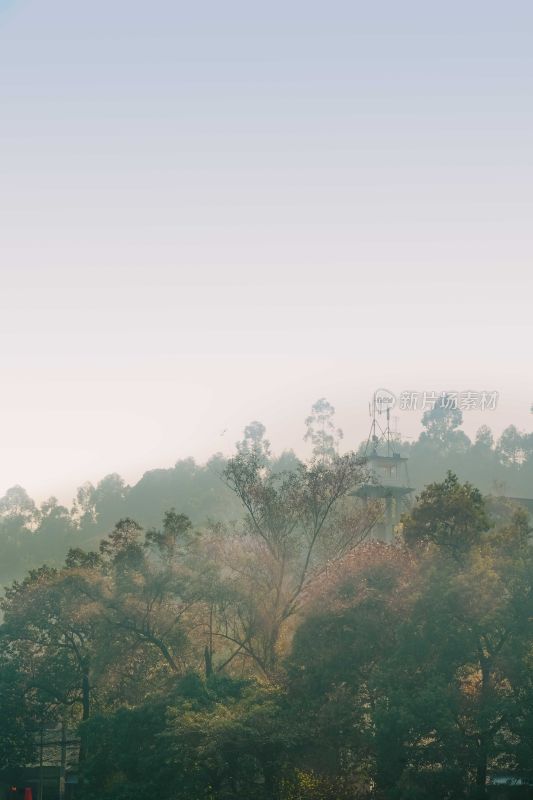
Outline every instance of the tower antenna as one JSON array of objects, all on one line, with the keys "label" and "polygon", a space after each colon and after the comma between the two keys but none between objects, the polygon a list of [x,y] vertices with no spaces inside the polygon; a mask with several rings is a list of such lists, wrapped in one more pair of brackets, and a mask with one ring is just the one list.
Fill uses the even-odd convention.
[{"label": "tower antenna", "polygon": [[[395,404],[395,396],[385,390],[379,390],[374,393],[369,409],[371,409],[371,425],[365,448],[364,456],[369,475],[368,481],[356,490],[355,495],[361,497],[366,505],[370,499],[383,502],[383,513],[375,528],[376,536],[387,541],[392,541],[402,514],[410,505],[410,496],[414,490],[409,484],[409,477],[407,467],[408,458],[400,453],[400,436],[397,429],[397,417],[394,418],[395,430],[391,430],[391,411]],[[385,420],[381,422],[384,414]]]}]

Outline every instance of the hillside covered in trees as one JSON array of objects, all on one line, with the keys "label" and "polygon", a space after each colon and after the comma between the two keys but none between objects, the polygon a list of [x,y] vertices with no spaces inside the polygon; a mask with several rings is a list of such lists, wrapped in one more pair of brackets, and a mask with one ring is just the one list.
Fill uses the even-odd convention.
[{"label": "hillside covered in trees", "polygon": [[[195,525],[203,526],[211,520],[229,522],[237,520],[240,514],[239,504],[222,477],[228,460],[216,453],[206,464],[198,464],[191,458],[178,461],[173,468],[147,471],[135,485],[130,486],[117,474],[106,475],[96,486],[88,482],[79,488],[70,508],[63,506],[53,497],[38,506],[21,486],[11,487],[0,500],[0,586],[44,562],[60,565],[70,547],[96,546],[100,538],[108,534],[118,519],[130,516],[146,529],[158,525],[167,510],[174,508],[187,515]],[[496,441],[489,427],[481,426],[472,442],[461,429],[462,417],[460,410],[436,409],[422,416],[423,431],[415,442],[398,442],[398,450],[409,459],[409,477],[412,486],[419,492],[427,482],[441,479],[449,469],[487,494],[529,498],[533,497],[533,433],[520,432],[511,424]],[[322,399],[306,422],[305,437],[315,449],[321,447],[315,433],[323,434],[323,424],[330,438],[329,447],[338,448],[341,443],[330,403]],[[278,471],[294,468],[299,460],[291,450],[274,457],[267,446],[266,455],[271,470]],[[237,446],[262,446],[266,440],[266,430],[259,421],[246,427],[243,442]],[[362,454],[367,443],[363,442],[357,451]]]},{"label": "hillside covered in trees", "polygon": [[[362,453],[337,453],[340,437],[330,404],[319,400],[306,424],[314,455],[305,463],[288,454],[273,460],[263,426],[250,424],[232,459],[217,458],[204,467],[183,461],[172,470],[150,473],[130,489],[115,475],[79,492],[72,512],[50,504],[38,510],[22,492],[10,492],[3,501],[4,535],[54,544],[55,563],[40,550],[41,562],[5,588],[0,631],[0,772],[37,760],[38,731],[62,727],[80,737],[74,764],[80,800],[131,800],[149,797],[173,800],[388,800],[483,798],[490,795],[493,776],[509,775],[530,781],[533,748],[533,556],[528,513],[498,493],[486,493],[488,476],[521,482],[533,467],[528,437],[509,429],[494,446],[485,430],[471,444],[448,415],[427,414],[424,433],[409,449],[415,472],[424,464],[428,479],[391,543],[374,540],[371,531],[382,510],[378,502],[361,503],[353,493],[369,477]],[[435,481],[430,474],[461,458],[465,467],[487,477],[482,491],[449,469]]]}]

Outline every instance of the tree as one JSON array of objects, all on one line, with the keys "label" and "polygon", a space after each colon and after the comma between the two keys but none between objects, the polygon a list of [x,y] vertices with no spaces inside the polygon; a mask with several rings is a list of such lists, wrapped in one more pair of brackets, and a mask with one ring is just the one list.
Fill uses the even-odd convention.
[{"label": "tree", "polygon": [[498,441],[496,449],[499,456],[503,464],[508,466],[521,464],[527,459],[527,437],[524,433],[519,431],[514,425],[509,425],[502,433]]},{"label": "tree", "polygon": [[290,774],[289,756],[296,739],[294,728],[285,718],[282,692],[253,682],[227,678],[203,681],[192,673],[180,679],[166,697],[150,699],[136,709],[121,709],[111,716],[94,718],[87,726],[87,735],[91,745],[91,756],[84,768],[83,800],[124,800],[136,796],[156,797],[166,800],[189,800],[194,797],[212,800],[248,800],[252,797],[262,800],[280,800],[284,777]]},{"label": "tree", "polygon": [[25,691],[32,695],[36,704],[47,708],[50,718],[88,719],[91,712],[92,664],[99,621],[94,603],[83,594],[75,577],[69,570],[57,570],[45,566],[33,571],[21,582],[15,582],[7,589],[1,604],[4,615],[4,622],[0,629],[2,641],[9,642],[10,651],[25,677]]},{"label": "tree", "polygon": [[491,451],[494,446],[494,437],[490,428],[486,425],[482,425],[476,432],[475,442],[475,446],[479,448],[484,448]]},{"label": "tree", "polygon": [[29,496],[23,487],[17,485],[7,490],[6,494],[0,500],[0,517],[11,520],[15,520],[30,529],[33,529],[38,520],[38,512],[35,503]]},{"label": "tree", "polygon": [[435,403],[434,407],[426,410],[422,417],[422,424],[426,429],[426,435],[433,440],[437,440],[443,444],[454,434],[462,423],[463,419],[462,412],[452,401],[450,395],[444,395],[439,402]]},{"label": "tree", "polygon": [[239,539],[228,537],[221,549],[221,559],[227,572],[223,581],[222,595],[223,601],[217,604],[218,628],[216,635],[236,646],[224,664],[238,655],[251,658],[263,673],[271,676],[275,673],[279,658],[279,644],[289,621],[299,610],[309,587],[331,562],[358,545],[368,534],[377,513],[372,505],[365,509],[356,505],[355,501],[343,502],[363,479],[365,473],[361,460],[354,455],[336,456],[326,461],[315,461],[308,465],[299,463],[295,471],[275,472],[265,467],[262,457],[251,451],[239,453],[228,462],[224,475],[228,485],[239,498],[247,512],[242,535]]},{"label": "tree", "polygon": [[2,721],[0,728],[0,771],[9,767],[25,765],[35,754],[34,739],[32,721],[32,710],[26,694],[23,677],[17,667],[16,663],[4,652],[0,657],[0,717]]},{"label": "tree", "polygon": [[186,515],[177,513],[174,508],[164,514],[162,530],[150,529],[146,535],[146,543],[149,547],[153,547],[159,554],[165,564],[170,565],[174,563],[178,555],[184,556],[188,551],[194,539],[194,535],[192,522]]},{"label": "tree", "polygon": [[416,800],[434,796],[449,800],[464,797],[485,797],[488,770],[499,765],[511,770],[526,766],[533,745],[531,721],[531,654],[533,646],[533,558],[528,542],[530,530],[524,515],[519,513],[506,525],[473,542],[458,561],[447,547],[432,547],[413,558],[409,550],[376,544],[359,552],[331,573],[325,592],[320,591],[295,636],[290,669],[291,691],[319,749],[309,752],[316,769],[353,780],[354,765],[364,765],[368,789],[373,785],[372,796],[385,800]]},{"label": "tree", "polygon": [[[192,552],[196,538],[191,533],[191,522],[184,516],[171,511],[166,514],[162,531],[151,530],[145,539],[143,530],[136,522],[128,518],[119,521],[112,532],[100,545],[102,561],[98,571],[83,576],[83,592],[98,605],[108,630],[120,638],[122,658],[146,658],[161,676],[182,674],[190,665],[188,658],[198,661],[188,636],[188,623],[197,625],[198,621],[191,621],[196,609],[202,602],[203,582],[196,580]],[[162,659],[162,664],[157,665],[157,659]]]},{"label": "tree", "polygon": [[89,482],[86,482],[78,488],[73,504],[72,512],[72,516],[78,523],[81,528],[89,528],[95,524],[97,520],[96,501],[96,490],[93,484]]},{"label": "tree", "polygon": [[338,451],[339,442],[343,437],[343,433],[341,429],[336,427],[334,421],[335,408],[324,398],[321,398],[313,404],[311,411],[311,415],[306,418],[305,422],[307,430],[303,440],[310,441],[313,447],[313,456],[322,460],[334,458]]},{"label": "tree", "polygon": [[448,472],[444,482],[430,484],[421,493],[411,513],[403,518],[403,536],[406,543],[412,547],[432,544],[446,549],[457,557],[479,542],[482,534],[488,530],[489,522],[483,498],[480,492],[468,482],[461,484],[455,474]]},{"label": "tree", "polygon": [[260,421],[253,421],[244,428],[244,437],[242,441],[236,443],[237,451],[244,455],[252,453],[266,463],[270,458],[271,454],[270,449],[270,442],[265,438],[266,428]]},{"label": "tree", "polygon": [[[410,584],[415,564],[407,552],[379,541],[370,541],[340,561],[314,586],[305,617],[295,633],[292,650],[288,659],[289,700],[295,717],[300,719],[307,736],[298,766],[306,774],[311,773],[317,785],[325,790],[318,798],[366,798],[374,795],[370,788],[377,782],[380,765],[376,747],[377,731],[375,716],[377,705],[384,696],[380,672],[393,656],[402,635],[402,622],[411,602]],[[388,756],[389,762],[396,758],[390,738]]]}]

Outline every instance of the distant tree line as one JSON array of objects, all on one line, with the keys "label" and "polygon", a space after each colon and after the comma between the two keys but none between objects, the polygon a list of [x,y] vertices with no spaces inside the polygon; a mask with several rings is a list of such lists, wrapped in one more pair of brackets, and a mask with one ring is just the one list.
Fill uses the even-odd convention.
[{"label": "distant tree line", "polygon": [[[216,453],[205,465],[198,464],[191,458],[178,461],[173,468],[150,470],[134,486],[128,486],[118,474],[109,474],[96,485],[87,483],[79,488],[70,508],[63,506],[53,497],[38,506],[21,486],[11,487],[0,500],[0,587],[43,562],[60,566],[69,548],[96,546],[101,537],[107,534],[119,518],[131,517],[146,529],[157,525],[165,511],[174,507],[189,517],[196,526],[203,526],[211,520],[228,523],[237,520],[241,514],[239,500],[222,478],[228,460]],[[488,426],[481,426],[472,442],[461,429],[462,417],[460,410],[436,408],[425,413],[422,419],[423,430],[416,442],[398,441],[399,452],[409,457],[409,477],[412,486],[419,491],[429,481],[441,480],[448,469],[479,487],[485,493],[521,497],[533,497],[533,433],[524,433],[509,425],[496,442]],[[305,440],[311,444],[314,457],[324,459],[339,451],[342,435],[334,420],[334,408],[322,397],[314,405],[306,423]],[[260,449],[273,472],[293,469],[299,461],[293,451],[286,451],[277,457],[272,455],[263,424],[255,421],[246,427],[243,440],[237,444],[244,452]],[[365,442],[357,451],[363,454]]]}]

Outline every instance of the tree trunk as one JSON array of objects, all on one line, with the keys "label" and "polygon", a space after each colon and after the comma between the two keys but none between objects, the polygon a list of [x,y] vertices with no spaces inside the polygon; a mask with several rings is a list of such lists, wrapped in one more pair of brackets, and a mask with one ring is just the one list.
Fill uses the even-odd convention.
[{"label": "tree trunk", "polygon": [[[89,720],[90,716],[90,684],[88,663],[83,666],[82,683],[82,721],[85,722]],[[87,758],[87,736],[84,725],[82,725],[80,741],[79,762],[81,763]]]},{"label": "tree trunk", "polygon": [[66,749],[67,745],[66,734],[66,728],[65,721],[62,719],[61,726],[61,734],[60,757],[59,787],[59,800],[65,800],[66,784]]},{"label": "tree trunk", "polygon": [[476,769],[476,787],[475,798],[486,798],[487,767],[488,758],[489,738],[490,734],[486,728],[488,721],[485,717],[485,712],[487,707],[488,695],[490,688],[490,666],[488,658],[483,655],[480,658],[480,664],[482,676],[481,693],[481,729],[479,737],[479,744]]},{"label": "tree trunk", "polygon": [[213,674],[212,659],[212,654],[207,644],[204,650],[205,674],[206,679],[210,678]]},{"label": "tree trunk", "polygon": [[480,735],[478,757],[476,772],[476,797],[482,798],[486,796],[487,765],[488,755],[488,743],[486,734]]},{"label": "tree trunk", "polygon": [[38,796],[38,800],[43,800],[44,773],[43,759],[44,737],[44,722],[41,720],[40,731],[39,756],[39,773]]}]

